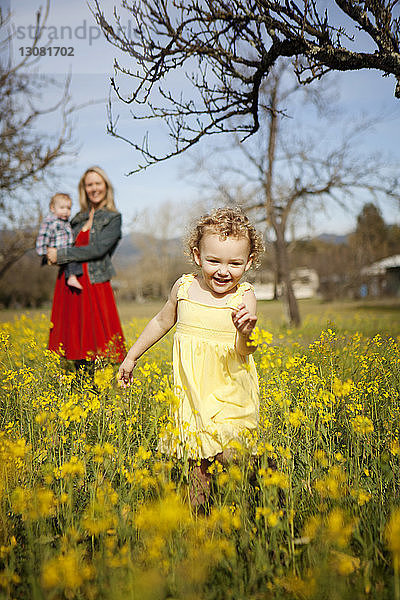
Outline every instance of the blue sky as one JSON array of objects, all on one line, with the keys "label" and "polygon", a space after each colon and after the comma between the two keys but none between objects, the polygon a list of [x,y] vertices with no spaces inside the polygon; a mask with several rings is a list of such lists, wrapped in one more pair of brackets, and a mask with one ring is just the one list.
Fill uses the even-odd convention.
[{"label": "blue sky", "polygon": [[[86,3],[81,0],[52,0],[46,30],[43,35],[44,44],[72,48],[73,56],[47,56],[41,59],[35,68],[62,80],[66,73],[72,74],[71,89],[74,104],[81,105],[93,99],[98,102],[77,112],[74,121],[74,139],[79,149],[77,156],[60,168],[60,186],[71,194],[74,200],[74,208],[78,209],[76,188],[80,175],[89,165],[98,164],[104,168],[115,186],[117,204],[123,215],[126,228],[136,213],[144,208],[154,208],[168,201],[196,202],[201,196],[201,190],[187,177],[188,162],[184,155],[152,167],[146,171],[127,177],[127,173],[135,167],[139,158],[127,144],[115,139],[106,133],[107,118],[105,104],[109,91],[109,79],[113,72],[113,60],[116,55],[127,65],[131,65],[129,58],[105,41]],[[387,156],[400,167],[400,101],[393,98],[394,82],[392,77],[383,78],[380,74],[372,71],[338,74],[336,78],[341,109],[353,116],[361,112],[374,112],[388,116],[365,138],[364,145]],[[11,8],[14,37],[14,58],[16,61],[31,43],[35,21],[34,12],[45,2],[36,0],[0,0],[2,8],[7,5]],[[323,216],[316,220],[316,231],[343,233],[354,228],[354,215],[337,211],[329,217]],[[399,208],[389,203],[380,206],[387,222],[400,222]],[[143,130],[137,132],[126,110],[121,117],[120,126],[132,136],[142,137]],[[115,2],[103,0],[103,4],[110,13]],[[158,125],[151,132],[157,139],[162,135]],[[56,127],[54,119],[47,122],[46,127]],[[201,147],[202,153],[208,149],[204,142]],[[127,29],[132,25],[126,16]],[[115,104],[116,113],[119,107]]]}]

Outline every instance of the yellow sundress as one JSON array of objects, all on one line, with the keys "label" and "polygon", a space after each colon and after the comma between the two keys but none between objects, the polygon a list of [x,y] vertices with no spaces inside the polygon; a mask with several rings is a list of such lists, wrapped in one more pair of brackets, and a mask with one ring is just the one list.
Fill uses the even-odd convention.
[{"label": "yellow sundress", "polygon": [[188,298],[188,290],[194,279],[195,274],[187,274],[182,276],[178,292],[177,326],[174,338],[173,355],[174,390],[178,400],[176,409],[173,416],[175,425],[175,441],[170,438],[164,449],[181,457],[185,455],[191,458],[208,458],[214,456],[230,446],[232,441],[241,439],[245,432],[256,430],[258,424],[259,398],[258,379],[253,357],[239,355],[235,348],[236,330],[232,321],[232,309],[237,307],[242,301],[244,293],[253,287],[247,283],[240,284],[235,294],[229,298],[225,306],[211,306]]}]

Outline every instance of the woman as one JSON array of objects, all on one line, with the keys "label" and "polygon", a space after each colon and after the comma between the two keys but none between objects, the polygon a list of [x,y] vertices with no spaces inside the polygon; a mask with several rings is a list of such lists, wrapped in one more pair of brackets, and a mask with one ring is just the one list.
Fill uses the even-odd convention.
[{"label": "woman", "polygon": [[83,267],[83,276],[79,278],[83,290],[68,287],[60,271],[56,282],[51,319],[52,326],[49,339],[49,349],[59,353],[79,365],[83,365],[99,356],[107,356],[115,362],[122,360],[125,354],[124,339],[111,285],[110,280],[114,272],[111,262],[111,257],[121,237],[121,214],[115,209],[113,187],[105,172],[95,165],[86,171],[79,182],[79,199],[81,210],[71,221],[75,241],[73,247],[49,248],[47,254],[50,263],[61,265],[75,261],[81,262]]}]

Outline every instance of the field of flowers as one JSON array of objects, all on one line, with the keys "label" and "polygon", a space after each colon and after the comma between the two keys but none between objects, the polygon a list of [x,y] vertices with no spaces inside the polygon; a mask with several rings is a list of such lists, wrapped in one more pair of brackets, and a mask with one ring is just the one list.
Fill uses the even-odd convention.
[{"label": "field of flowers", "polygon": [[[97,363],[94,383],[77,375],[69,363],[46,350],[49,322],[45,316],[26,317],[0,324],[0,598],[24,600],[126,600],[229,600],[306,599],[323,600],[400,599],[400,324],[392,315],[370,311],[330,315],[329,322],[309,316],[300,330],[290,330],[261,318],[257,336],[260,345],[256,355],[261,391],[261,412],[257,458],[250,458],[245,447],[237,444],[237,459],[228,466],[213,462],[212,508],[204,515],[193,514],[188,501],[188,463],[164,458],[157,450],[159,436],[172,428],[168,410],[175,400],[171,386],[172,333],[141,358],[132,388],[123,391],[115,386],[113,365]],[[146,321],[128,320],[124,329],[131,343]]]}]

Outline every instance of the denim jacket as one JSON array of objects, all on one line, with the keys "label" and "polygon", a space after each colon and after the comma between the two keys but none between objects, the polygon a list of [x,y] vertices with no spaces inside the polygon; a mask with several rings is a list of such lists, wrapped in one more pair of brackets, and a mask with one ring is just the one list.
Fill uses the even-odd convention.
[{"label": "denim jacket", "polygon": [[[100,208],[94,212],[93,224],[90,231],[90,237],[88,246],[77,247],[73,246],[61,248],[57,249],[57,264],[62,265],[73,261],[82,262],[87,262],[89,278],[91,283],[100,283],[110,280],[115,273],[114,269],[111,262],[111,258],[121,237],[121,214],[104,208]],[[79,213],[72,218],[71,224],[75,240],[82,227],[89,217],[89,211]]]}]

